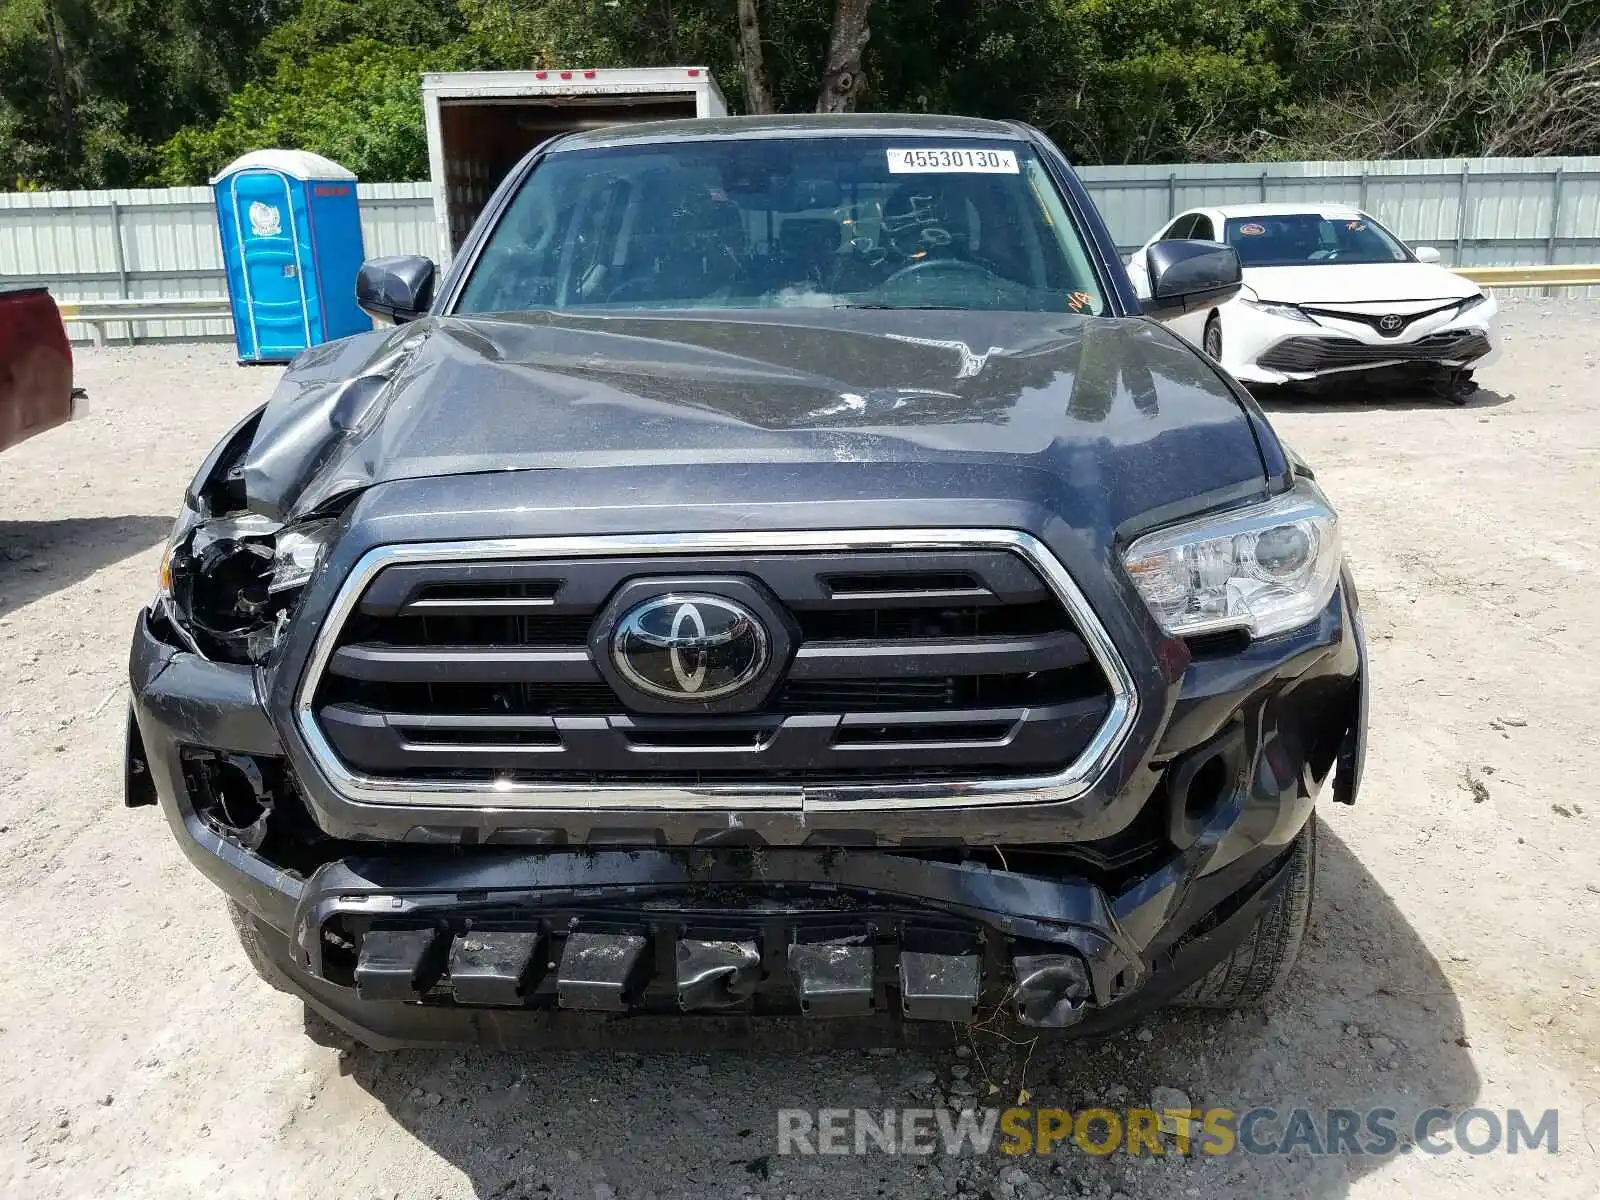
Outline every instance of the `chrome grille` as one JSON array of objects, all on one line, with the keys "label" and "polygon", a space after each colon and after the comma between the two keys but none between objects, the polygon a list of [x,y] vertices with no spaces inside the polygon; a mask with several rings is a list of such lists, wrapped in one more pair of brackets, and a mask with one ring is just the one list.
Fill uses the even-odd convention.
[{"label": "chrome grille", "polygon": [[[355,800],[461,802],[490,793],[532,806],[614,788],[616,803],[637,803],[651,788],[680,789],[661,804],[733,790],[780,794],[820,788],[872,797],[926,795],[925,785],[971,783],[978,793],[1004,784],[1077,790],[1081,775],[1103,766],[1132,714],[1131,684],[1102,631],[1055,560],[1018,549],[1038,544],[1018,533],[857,534],[795,546],[796,535],[775,535],[772,551],[718,553],[712,546],[735,535],[680,535],[624,544],[657,553],[607,554],[595,547],[621,539],[569,539],[386,548],[362,560],[330,612],[300,693],[300,727],[332,782]],[[612,594],[629,580],[732,575],[760,587],[794,626],[794,649],[772,694],[752,712],[663,714],[633,711],[596,666],[595,621]]]}]

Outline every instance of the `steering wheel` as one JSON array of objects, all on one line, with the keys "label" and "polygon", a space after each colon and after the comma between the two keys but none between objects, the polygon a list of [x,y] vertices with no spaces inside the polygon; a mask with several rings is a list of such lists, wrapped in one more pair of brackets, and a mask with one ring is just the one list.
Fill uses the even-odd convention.
[{"label": "steering wheel", "polygon": [[969,260],[949,258],[925,258],[901,268],[890,275],[879,287],[887,288],[909,278],[920,275],[942,272],[959,272],[969,274],[980,274],[990,279],[999,278],[994,272],[980,264]]}]

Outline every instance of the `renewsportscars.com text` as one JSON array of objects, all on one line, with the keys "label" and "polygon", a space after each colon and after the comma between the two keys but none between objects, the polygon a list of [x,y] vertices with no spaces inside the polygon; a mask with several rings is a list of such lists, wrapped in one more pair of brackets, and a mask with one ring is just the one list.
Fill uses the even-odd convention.
[{"label": "renewsportscars.com text", "polygon": [[922,1155],[999,1153],[1019,1155],[1079,1152],[1093,1156],[1191,1154],[1383,1156],[1414,1152],[1436,1155],[1559,1152],[1559,1116],[1557,1111],[1428,1108],[1406,1118],[1392,1108],[1324,1109],[1256,1107],[1241,1111],[1226,1108],[1150,1109],[1012,1107],[959,1110],[944,1108],[779,1110],[777,1114],[778,1154],[864,1155],[871,1153]]}]

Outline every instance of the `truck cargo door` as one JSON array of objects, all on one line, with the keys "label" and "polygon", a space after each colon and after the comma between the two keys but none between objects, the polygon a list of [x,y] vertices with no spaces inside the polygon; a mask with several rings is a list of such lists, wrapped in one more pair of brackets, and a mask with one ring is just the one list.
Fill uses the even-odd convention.
[{"label": "truck cargo door", "polygon": [[442,144],[443,195],[448,215],[449,258],[459,249],[495,188],[528,151],[557,135],[624,122],[692,118],[697,114],[694,95],[632,95],[564,96],[543,94],[524,98],[443,102],[439,115]]}]

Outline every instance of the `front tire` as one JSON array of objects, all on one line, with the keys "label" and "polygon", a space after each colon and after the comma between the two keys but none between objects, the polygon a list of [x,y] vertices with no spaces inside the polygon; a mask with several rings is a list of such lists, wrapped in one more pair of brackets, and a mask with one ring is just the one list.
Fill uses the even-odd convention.
[{"label": "front tire", "polygon": [[1314,895],[1317,818],[1314,812],[1292,845],[1282,884],[1244,941],[1227,957],[1174,1001],[1179,1006],[1218,1009],[1247,1008],[1259,1004],[1284,984],[1296,963],[1309,918]]},{"label": "front tire", "polygon": [[1213,313],[1208,320],[1204,330],[1202,348],[1207,355],[1220,364],[1222,357],[1222,334],[1220,318],[1219,314]]},{"label": "front tire", "polygon": [[269,965],[269,956],[260,943],[253,916],[233,899],[228,898],[226,902],[229,917],[248,962],[258,976],[277,990],[284,990],[278,981],[276,974]]},{"label": "front tire", "polygon": [[1444,397],[1451,404],[1458,407],[1464,406],[1469,403],[1472,396],[1478,389],[1471,370],[1461,370],[1448,374],[1443,386]]}]

